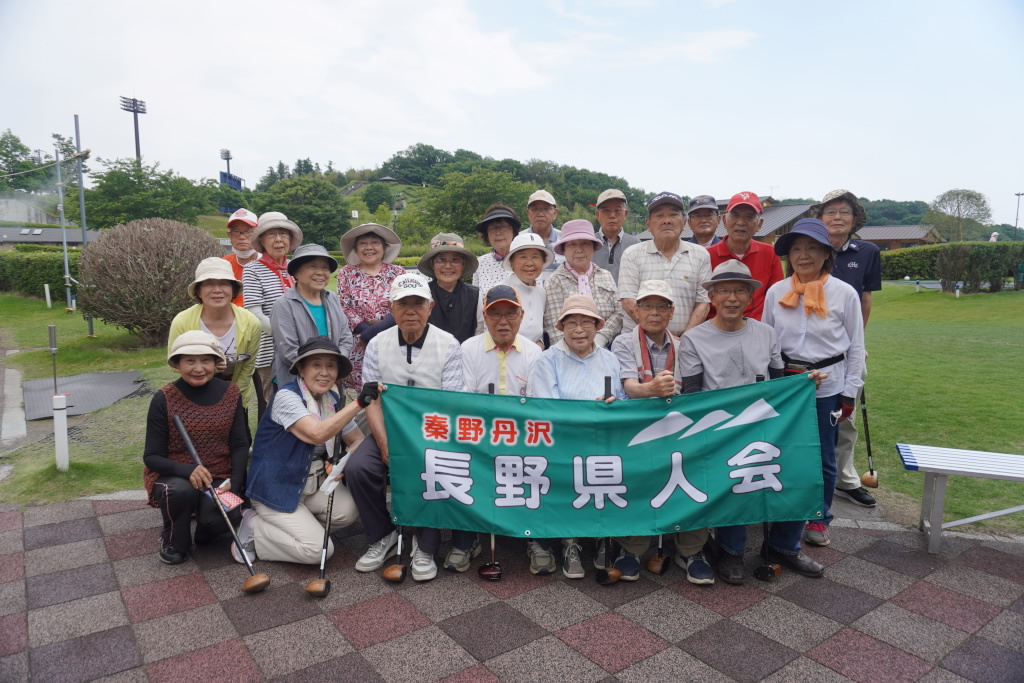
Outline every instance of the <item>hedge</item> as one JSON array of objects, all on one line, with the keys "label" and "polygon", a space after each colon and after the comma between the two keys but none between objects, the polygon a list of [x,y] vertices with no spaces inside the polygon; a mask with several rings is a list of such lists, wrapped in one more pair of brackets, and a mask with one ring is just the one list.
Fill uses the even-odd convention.
[{"label": "hedge", "polygon": [[[0,290],[38,297],[44,296],[44,284],[49,284],[52,297],[58,298],[62,296],[61,292],[64,285],[64,268],[62,250],[19,250],[0,252]],[[68,249],[69,268],[72,278],[77,279],[80,251]]]},{"label": "hedge", "polygon": [[902,280],[908,276],[912,280],[940,280],[944,291],[953,292],[957,283],[963,281],[964,292],[982,292],[982,283],[988,282],[991,293],[1001,291],[1006,278],[1015,278],[1017,264],[1024,263],[1024,242],[959,242],[953,243],[915,247],[881,252],[883,280]]}]

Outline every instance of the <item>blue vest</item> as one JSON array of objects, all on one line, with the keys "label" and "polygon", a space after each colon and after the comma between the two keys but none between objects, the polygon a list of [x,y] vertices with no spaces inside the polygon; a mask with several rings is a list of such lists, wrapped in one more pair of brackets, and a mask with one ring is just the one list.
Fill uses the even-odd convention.
[{"label": "blue vest", "polygon": [[[271,419],[272,399],[259,423],[254,441],[247,483],[247,494],[249,498],[279,512],[290,513],[297,509],[305,486],[313,458],[314,446],[303,441]],[[301,396],[297,382],[291,382],[278,390],[278,394],[284,391],[290,391]],[[331,395],[335,403],[335,410],[339,411],[344,407],[337,394],[332,391]],[[342,438],[340,432],[335,438]]]}]

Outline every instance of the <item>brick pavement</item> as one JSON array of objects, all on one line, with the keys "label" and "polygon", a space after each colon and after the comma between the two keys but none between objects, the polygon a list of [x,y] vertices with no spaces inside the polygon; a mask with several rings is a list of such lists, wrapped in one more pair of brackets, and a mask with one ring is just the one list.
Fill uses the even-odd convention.
[{"label": "brick pavement", "polygon": [[[824,579],[812,580],[787,572],[769,584],[750,579],[745,586],[692,586],[677,566],[661,577],[642,572],[641,580],[602,588],[593,581],[593,569],[583,581],[529,575],[522,540],[504,539],[498,544],[503,580],[484,583],[474,569],[462,576],[441,572],[434,582],[389,584],[378,574],[359,574],[352,568],[366,541],[358,528],[339,531],[328,572],[334,587],[326,599],[311,598],[302,589],[318,568],[274,563],[256,564],[273,579],[267,592],[249,596],[240,592],[246,569],[229,558],[227,541],[195,548],[186,563],[171,568],[157,557],[159,513],[137,500],[92,500],[23,508],[0,503],[0,680],[74,681],[100,679],[123,681],[199,680],[586,681],[694,680],[705,681],[1012,681],[1024,678],[1024,544],[990,538],[945,534],[942,555],[928,555],[921,533],[882,522],[836,521],[831,547],[807,550],[828,567]],[[751,532],[750,551],[761,541]]]}]

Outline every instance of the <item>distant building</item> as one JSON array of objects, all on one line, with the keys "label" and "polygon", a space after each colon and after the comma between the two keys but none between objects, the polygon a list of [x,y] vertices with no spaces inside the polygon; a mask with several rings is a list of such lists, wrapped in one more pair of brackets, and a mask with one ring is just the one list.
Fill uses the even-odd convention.
[{"label": "distant building", "polygon": [[856,238],[874,243],[883,251],[947,242],[931,225],[898,225],[896,226],[864,226],[857,231]]},{"label": "distant building", "polygon": [[[9,222],[30,223],[53,225],[59,225],[59,218],[48,213],[26,201],[10,197],[0,197],[0,220]],[[66,221],[67,225],[73,225],[70,221]],[[77,214],[77,202],[75,210]]]},{"label": "distant building", "polygon": [[[788,232],[796,221],[810,215],[810,208],[814,205],[809,203],[785,205],[774,204],[774,200],[768,197],[762,200],[764,222],[754,238],[759,241],[771,244],[782,234]],[[724,239],[727,234],[721,220],[716,231],[716,236]],[[688,225],[684,229],[681,238],[688,241],[693,234]],[[637,235],[642,241],[652,239],[650,232],[646,230]],[[724,214],[727,207],[727,202],[719,201],[719,212]]]},{"label": "distant building", "polygon": [[[15,244],[32,244],[54,246],[63,246],[62,231],[59,227],[55,228],[23,227],[0,226],[0,249],[12,249]],[[68,247],[78,248],[82,246],[82,232],[80,228],[69,224],[66,230],[66,238]],[[86,240],[91,243],[99,236],[100,232],[95,230],[86,230]]]}]

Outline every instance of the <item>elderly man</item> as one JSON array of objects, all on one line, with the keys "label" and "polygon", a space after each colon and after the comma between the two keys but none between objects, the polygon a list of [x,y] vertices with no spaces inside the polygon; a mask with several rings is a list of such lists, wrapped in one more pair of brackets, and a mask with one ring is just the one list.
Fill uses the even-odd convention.
[{"label": "elderly man", "polygon": [[[395,278],[389,296],[389,308],[397,326],[381,332],[367,345],[363,363],[363,381],[457,391],[464,390],[460,345],[453,336],[427,322],[434,305],[428,284],[421,276],[408,273]],[[371,433],[352,454],[345,470],[346,480],[360,514],[371,546],[355,564],[356,571],[367,572],[380,568],[388,558],[394,555],[398,537],[386,505],[386,493],[389,455],[382,409],[374,401],[367,410],[366,418]],[[413,541],[411,571],[414,581],[426,581],[435,578],[437,569],[434,557],[440,542],[440,530],[420,528]]]},{"label": "elderly man", "polygon": [[[228,236],[231,243],[232,253],[222,257],[231,264],[235,279],[241,281],[245,264],[259,259],[261,255],[252,245],[252,234],[258,223],[258,218],[256,214],[241,207],[230,216],[226,227]],[[244,307],[244,298],[241,290],[232,303],[240,307]]]},{"label": "elderly man", "polygon": [[707,195],[697,195],[690,200],[687,215],[687,219],[692,235],[690,242],[707,248],[719,243],[722,239],[715,234],[720,222],[719,212],[717,202],[713,196]]},{"label": "elderly man", "polygon": [[596,205],[596,218],[600,227],[596,233],[597,237],[602,240],[604,248],[596,251],[593,258],[594,264],[609,271],[618,284],[619,270],[624,252],[629,247],[640,242],[638,238],[623,229],[629,213],[626,197],[622,191],[612,188],[604,191],[599,195]]},{"label": "elderly man", "polygon": [[[619,375],[619,365],[615,356],[608,350],[597,346],[594,341],[598,332],[604,324],[591,297],[576,294],[566,298],[556,326],[563,334],[562,339],[543,353],[534,368],[533,376],[529,378],[528,394],[540,398],[611,401],[626,398]],[[564,539],[562,571],[566,578],[581,579],[585,574],[581,557],[581,547],[574,538]],[[612,396],[605,396],[605,378],[611,378]]]},{"label": "elderly man", "polygon": [[711,265],[707,250],[679,239],[685,225],[684,205],[680,195],[662,191],[647,202],[647,227],[654,240],[630,246],[625,252],[618,282],[620,301],[625,312],[623,332],[632,331],[638,321],[637,296],[641,281],[655,279],[667,282],[672,289],[674,311],[668,329],[676,336],[705,321],[709,310],[709,299],[701,283],[710,277]]},{"label": "elderly man", "polygon": [[[704,284],[718,313],[715,317],[685,334],[680,342],[679,363],[684,393],[738,386],[753,383],[760,378],[776,378],[784,375],[780,344],[773,327],[744,316],[756,290],[762,288],[762,283],[752,277],[746,265],[735,259],[729,259],[716,267],[711,278]],[[820,578],[824,572],[824,566],[801,552],[802,521],[774,522],[767,540],[769,559],[805,576]],[[719,527],[716,536],[722,552],[718,565],[718,576],[727,583],[742,584],[745,580],[743,557],[746,535],[746,526]]]},{"label": "elderly man", "polygon": [[[498,285],[488,290],[483,300],[483,315],[486,328],[483,334],[471,338],[462,343],[462,364],[466,391],[480,393],[526,396],[529,379],[541,355],[541,349],[535,344],[518,333],[523,319],[523,308],[521,300],[515,289],[507,285]],[[450,571],[464,572],[481,550],[477,535],[472,532],[452,530],[452,548],[445,559],[444,567]],[[529,571],[536,575],[546,575],[555,572],[556,564],[553,553],[534,539],[526,545],[531,562]]]},{"label": "elderly man", "polygon": [[730,199],[724,219],[724,224],[727,234],[726,239],[708,248],[713,268],[728,260],[732,259],[741,261],[748,269],[754,278],[763,283],[763,287],[755,291],[745,315],[756,320],[761,320],[763,312],[765,291],[773,284],[784,278],[780,259],[770,245],[754,240],[756,234],[763,224],[762,207],[758,196],[751,192],[739,192]]},{"label": "elderly man", "polygon": [[[554,198],[550,192],[540,189],[529,196],[527,207],[527,216],[531,226],[522,232],[535,234],[542,238],[548,249],[552,250],[561,233],[559,229],[554,229],[553,224],[558,214],[557,206]],[[556,256],[555,260],[546,267],[538,278],[542,282],[565,260],[563,256]]]},{"label": "elderly man", "polygon": [[[851,235],[866,223],[866,212],[857,197],[847,190],[839,189],[828,193],[820,203],[812,208],[812,213],[826,224],[831,244],[837,251],[832,275],[852,286],[860,295],[863,324],[866,329],[871,311],[873,291],[881,290],[881,269],[879,248],[871,242],[851,239]],[[876,501],[862,485],[854,463],[854,450],[858,436],[855,420],[856,407],[852,417],[839,423],[836,457],[838,472],[835,494],[864,507],[876,507]]]}]

